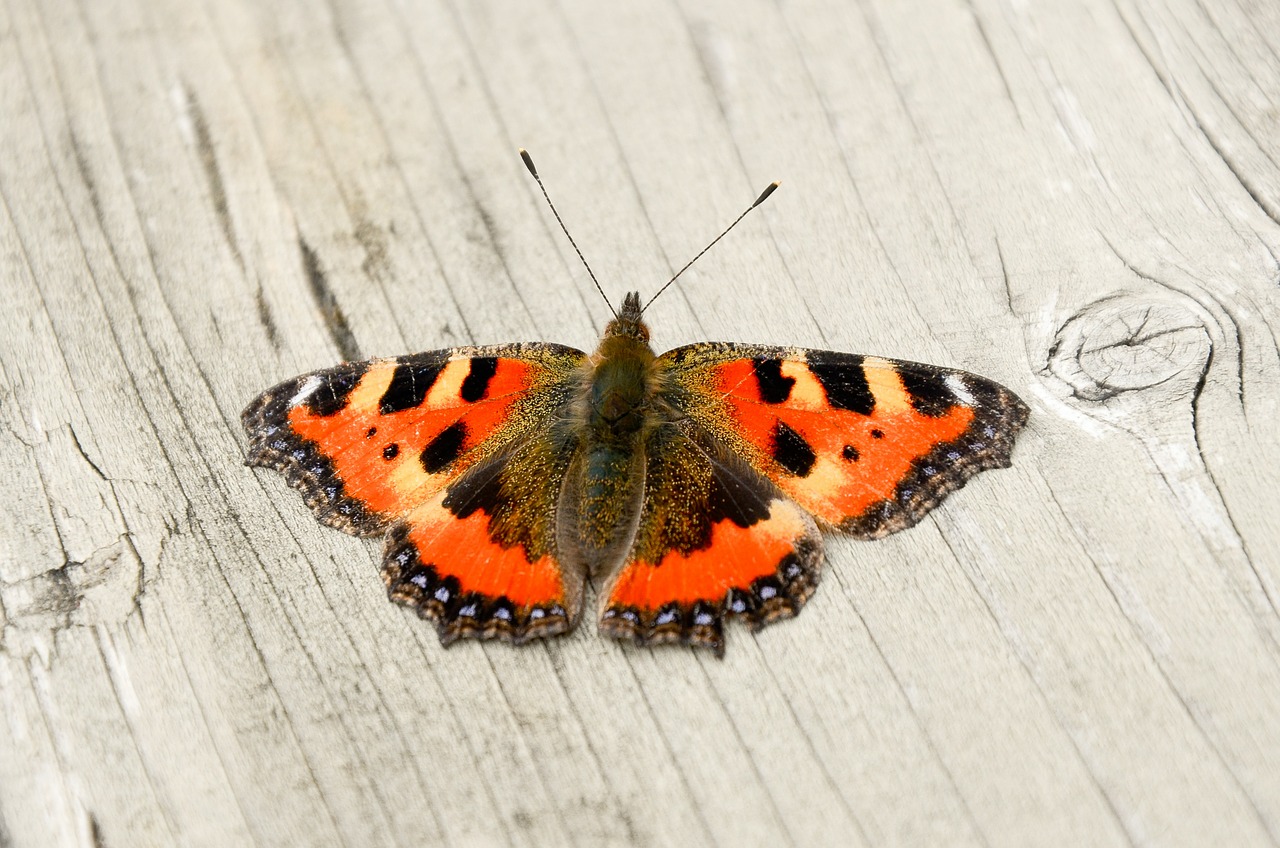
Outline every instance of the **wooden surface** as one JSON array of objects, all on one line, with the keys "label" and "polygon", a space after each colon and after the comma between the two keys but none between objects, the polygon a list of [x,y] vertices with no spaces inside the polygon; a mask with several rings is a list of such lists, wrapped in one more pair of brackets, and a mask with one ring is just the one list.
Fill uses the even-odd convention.
[{"label": "wooden surface", "polygon": [[[1274,2],[942,0],[615,3],[380,0],[4,0],[0,5],[0,614],[0,845],[1262,845],[1280,841],[1280,260],[1280,8]],[[653,290],[773,178],[784,187],[650,311],[658,348],[709,338],[831,347],[961,366],[1006,382],[1034,408],[1011,470],[984,474],[916,528],[878,543],[831,539],[825,581],[800,618],[753,635],[733,627],[725,661],[683,649],[638,650],[598,638],[591,625],[549,644],[440,646],[431,627],[387,602],[377,571],[380,546],[321,528],[277,475],[245,469],[238,411],[263,387],[340,359],[525,338],[592,347],[606,312],[514,155],[527,146],[607,291]]]}]

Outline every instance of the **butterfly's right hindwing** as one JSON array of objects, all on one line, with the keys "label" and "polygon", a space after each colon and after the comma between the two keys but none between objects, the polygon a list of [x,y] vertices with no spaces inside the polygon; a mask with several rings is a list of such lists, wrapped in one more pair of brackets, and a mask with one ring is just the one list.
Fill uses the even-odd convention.
[{"label": "butterfly's right hindwing", "polygon": [[629,553],[604,591],[599,628],[608,635],[645,644],[680,642],[724,651],[723,622],[728,615],[742,615],[753,628],[795,615],[817,586],[822,558],[821,537],[813,519],[764,477],[692,421],[661,426],[646,444],[644,493],[636,533]]}]

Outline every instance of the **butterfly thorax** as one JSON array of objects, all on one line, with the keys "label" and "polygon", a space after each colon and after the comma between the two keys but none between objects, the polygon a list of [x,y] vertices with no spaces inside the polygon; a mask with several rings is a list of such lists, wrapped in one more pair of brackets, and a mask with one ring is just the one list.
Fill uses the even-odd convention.
[{"label": "butterfly thorax", "polygon": [[577,411],[577,419],[582,429],[581,437],[588,448],[603,447],[613,450],[634,451],[649,428],[657,422],[658,360],[648,341],[650,332],[641,319],[638,293],[630,293],[625,299],[620,313],[608,325],[597,349],[586,365],[583,388]]}]

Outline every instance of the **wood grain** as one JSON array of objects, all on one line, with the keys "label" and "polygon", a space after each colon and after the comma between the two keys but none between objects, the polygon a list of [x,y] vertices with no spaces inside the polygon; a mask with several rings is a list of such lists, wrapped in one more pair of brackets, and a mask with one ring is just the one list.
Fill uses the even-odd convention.
[{"label": "wood grain", "polygon": [[[0,5],[0,510],[0,845],[1270,845],[1280,841],[1280,316],[1280,14],[1272,3],[1124,0],[1059,4],[997,0],[600,3],[403,0],[4,0]],[[432,629],[384,599],[376,546],[319,527],[278,476],[245,469],[238,412],[255,393],[281,379],[343,359],[529,338],[591,347],[607,313],[514,154],[526,146],[608,292],[652,291],[773,178],[784,188],[650,311],[659,349],[706,338],[829,347],[966,367],[1012,386],[1034,409],[1011,470],[983,475],[913,530],[876,543],[832,539],[825,581],[800,618],[753,635],[733,628],[725,661],[681,649],[641,651],[598,638],[591,626],[544,646],[439,645]]]}]

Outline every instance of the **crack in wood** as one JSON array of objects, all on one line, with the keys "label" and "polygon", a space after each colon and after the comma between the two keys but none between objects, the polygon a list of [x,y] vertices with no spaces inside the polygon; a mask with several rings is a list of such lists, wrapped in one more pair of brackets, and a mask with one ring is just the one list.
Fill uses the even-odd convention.
[{"label": "crack in wood", "polygon": [[215,146],[207,120],[197,98],[189,85],[184,80],[181,84],[182,104],[191,122],[198,159],[209,187],[211,200],[220,227],[226,242],[242,272],[246,269],[240,249],[228,201],[226,186],[219,164]]},{"label": "crack in wood", "polygon": [[298,244],[307,283],[320,312],[321,318],[342,359],[346,361],[355,361],[363,358],[359,346],[324,272],[317,253],[300,234]]}]

